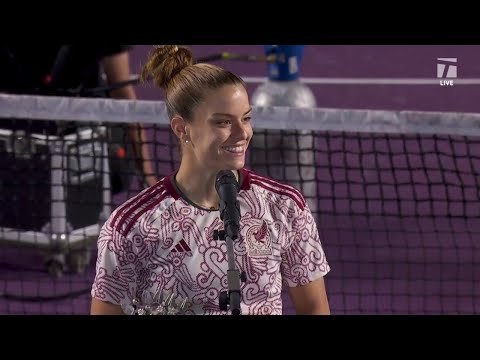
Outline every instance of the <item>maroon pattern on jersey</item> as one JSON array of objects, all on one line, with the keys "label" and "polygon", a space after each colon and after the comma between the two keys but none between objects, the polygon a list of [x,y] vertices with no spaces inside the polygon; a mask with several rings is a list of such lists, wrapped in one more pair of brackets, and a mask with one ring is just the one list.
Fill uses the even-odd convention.
[{"label": "maroon pattern on jersey", "polygon": [[[92,289],[92,296],[102,300],[117,304],[139,297],[145,289],[154,293],[158,290],[170,291],[183,298],[188,297],[192,305],[189,314],[227,314],[219,310],[218,304],[220,292],[228,290],[227,273],[227,250],[225,241],[213,239],[214,230],[224,229],[218,211],[207,211],[191,204],[177,191],[172,179],[173,175],[165,178],[153,187],[145,190],[114,211],[103,227],[98,240],[97,272]],[[330,270],[318,234],[315,222],[302,195],[295,188],[242,169],[241,174],[241,190],[238,195],[241,214],[240,240],[234,241],[235,258],[238,269],[247,273],[247,281],[241,286],[242,314],[282,314],[281,290],[283,285],[290,286],[304,285],[324,275]]]}]

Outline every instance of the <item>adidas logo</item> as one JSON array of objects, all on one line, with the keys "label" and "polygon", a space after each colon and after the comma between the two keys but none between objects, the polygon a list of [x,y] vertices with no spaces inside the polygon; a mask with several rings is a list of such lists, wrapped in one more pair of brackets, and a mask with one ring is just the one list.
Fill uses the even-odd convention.
[{"label": "adidas logo", "polygon": [[172,252],[189,252],[193,251],[191,249],[185,241],[185,240],[182,239],[171,251]]}]

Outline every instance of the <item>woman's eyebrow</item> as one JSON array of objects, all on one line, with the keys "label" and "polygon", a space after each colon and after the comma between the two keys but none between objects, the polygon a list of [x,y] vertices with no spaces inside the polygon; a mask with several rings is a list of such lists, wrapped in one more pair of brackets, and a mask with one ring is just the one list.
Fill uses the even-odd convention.
[{"label": "woman's eyebrow", "polygon": [[[226,113],[214,113],[213,112],[212,117],[215,116],[221,116],[234,117],[234,115]],[[242,115],[244,116],[248,114],[252,111],[252,108],[251,108]]]}]

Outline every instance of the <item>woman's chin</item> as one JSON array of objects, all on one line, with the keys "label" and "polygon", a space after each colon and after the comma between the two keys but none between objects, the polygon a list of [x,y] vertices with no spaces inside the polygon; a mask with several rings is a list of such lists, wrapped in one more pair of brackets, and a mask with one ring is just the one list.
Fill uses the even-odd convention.
[{"label": "woman's chin", "polygon": [[230,161],[225,163],[225,169],[236,170],[238,170],[242,169],[245,165],[245,161],[239,159],[235,161]]}]

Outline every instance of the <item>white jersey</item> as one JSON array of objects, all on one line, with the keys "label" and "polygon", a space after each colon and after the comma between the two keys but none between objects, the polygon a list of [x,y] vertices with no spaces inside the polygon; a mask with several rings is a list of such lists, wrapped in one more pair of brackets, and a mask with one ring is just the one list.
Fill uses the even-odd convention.
[{"label": "white jersey", "polygon": [[[192,203],[179,191],[172,174],[129,200],[115,210],[104,225],[99,236],[96,274],[91,293],[95,298],[119,305],[141,295],[146,290],[156,293],[159,289],[183,298],[188,297],[191,306],[187,313],[194,314],[229,314],[219,308],[220,291],[228,291],[227,271],[228,267],[227,249],[225,240],[213,240],[214,230],[224,229],[219,211],[203,209]],[[282,285],[293,287],[306,284],[326,274],[330,269],[323,250],[314,219],[302,195],[295,188],[243,169],[239,172],[241,188],[237,198],[240,205],[240,239],[233,241],[237,270],[246,272],[246,282],[241,285],[241,314],[282,314]]]}]

